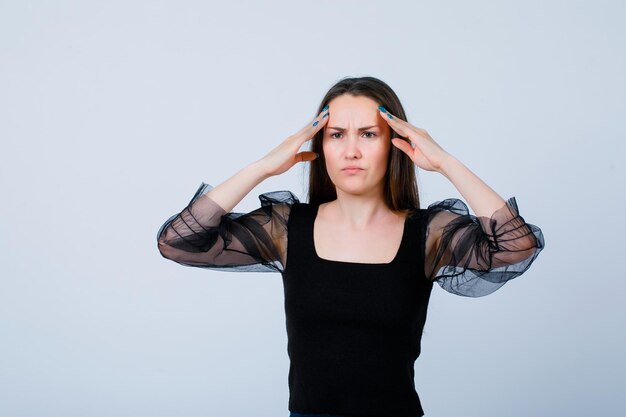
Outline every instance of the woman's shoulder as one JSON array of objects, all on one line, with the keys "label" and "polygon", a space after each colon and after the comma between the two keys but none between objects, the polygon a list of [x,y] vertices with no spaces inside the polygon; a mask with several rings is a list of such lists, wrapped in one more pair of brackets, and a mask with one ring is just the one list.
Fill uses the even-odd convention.
[{"label": "woman's shoulder", "polygon": [[300,202],[297,196],[292,192],[288,190],[275,190],[273,191],[269,191],[259,194],[258,197],[262,205],[279,204],[283,204],[290,205],[299,204]]},{"label": "woman's shoulder", "polygon": [[410,207],[412,208],[405,209],[404,212],[405,212],[408,219],[409,220],[413,220],[413,221],[421,219],[426,211],[426,209],[422,208],[414,207]]}]

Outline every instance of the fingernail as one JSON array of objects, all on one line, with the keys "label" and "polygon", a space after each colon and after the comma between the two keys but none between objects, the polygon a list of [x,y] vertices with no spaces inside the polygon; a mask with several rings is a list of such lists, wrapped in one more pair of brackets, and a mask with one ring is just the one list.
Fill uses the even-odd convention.
[{"label": "fingernail", "polygon": [[325,114],[324,115],[322,118],[322,119],[328,116],[329,114],[329,112]]},{"label": "fingernail", "polygon": [[317,125],[319,122],[320,121],[316,121],[311,125],[313,126],[317,126]]},{"label": "fingernail", "polygon": [[393,119],[393,116],[391,114],[387,113],[387,116],[391,119]]},{"label": "fingernail", "polygon": [[322,110],[322,112],[326,111],[329,107],[328,103]]},{"label": "fingernail", "polygon": [[382,105],[378,107],[380,111],[384,112],[385,114],[387,111],[384,106],[383,107]]}]

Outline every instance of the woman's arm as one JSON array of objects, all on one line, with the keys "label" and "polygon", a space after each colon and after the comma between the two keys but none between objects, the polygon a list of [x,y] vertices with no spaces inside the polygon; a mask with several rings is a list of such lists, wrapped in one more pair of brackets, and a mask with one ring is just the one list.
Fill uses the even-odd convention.
[{"label": "woman's arm", "polygon": [[297,163],[315,159],[315,153],[306,151],[299,152],[300,147],[328,122],[326,116],[319,115],[315,121],[287,139],[261,159],[247,166],[216,187],[203,183],[184,209],[171,217],[162,225],[157,234],[158,249],[162,256],[184,265],[217,269],[227,269],[241,271],[281,271],[286,264],[287,224],[292,205],[299,201],[290,191],[277,191],[260,195],[261,207],[247,213],[236,213],[231,211],[251,190],[268,177],[282,173]]},{"label": "woman's arm", "polygon": [[[406,153],[417,166],[425,170],[439,172],[451,181],[469,204],[483,226],[485,232],[491,240],[494,247],[492,251],[500,250],[496,242],[497,237],[505,237],[497,240],[503,243],[508,240],[508,245],[516,248],[508,253],[500,253],[499,258],[493,260],[493,266],[500,266],[520,261],[532,255],[537,244],[536,240],[528,228],[523,228],[515,204],[509,204],[475,174],[453,156],[444,150],[424,129],[418,128],[405,121],[391,115],[383,107],[379,107],[380,114],[393,130],[407,138],[408,141],[401,138],[391,138],[393,145]],[[439,229],[436,233],[432,233],[428,243],[439,247],[439,238],[445,226],[449,226],[445,230],[449,231],[453,229],[451,221],[456,220],[457,227],[461,222],[449,211],[442,213],[431,225],[431,230]],[[496,226],[500,235],[496,236]]]},{"label": "woman's arm", "polygon": [[467,201],[476,215],[490,217],[495,211],[503,206],[506,202],[501,197],[470,170],[436,143],[426,130],[414,126],[407,122],[389,114],[384,107],[380,106],[379,109],[381,116],[398,135],[409,139],[391,138],[392,144],[407,154],[418,167],[430,171],[436,171],[447,177]]},{"label": "woman's arm", "polygon": [[325,113],[329,106],[326,106],[313,122],[308,124],[295,134],[290,136],[279,145],[261,159],[243,169],[223,183],[215,187],[207,195],[221,206],[226,212],[230,212],[238,202],[262,181],[272,176],[278,175],[283,173],[299,162],[310,161],[316,159],[315,153],[308,151],[299,152],[300,147],[309,140],[321,129],[326,125],[329,113]]},{"label": "woman's arm", "polygon": [[263,181],[271,176],[265,170],[262,159],[248,165],[242,169],[225,181],[211,189],[205,196],[210,198],[221,207],[225,212],[229,212],[253,189]]},{"label": "woman's arm", "polygon": [[446,177],[457,189],[472,209],[476,216],[483,217],[490,217],[500,208],[505,205],[506,201],[460,161],[450,154],[446,154],[442,161],[441,165],[437,171]]},{"label": "woman's arm", "polygon": [[[475,268],[490,269],[518,263],[532,256],[537,249],[537,239],[529,227],[519,215],[516,203],[512,202],[508,203],[467,167],[452,155],[446,154],[437,171],[446,177],[454,185],[471,207],[475,215],[475,228],[481,227],[485,245],[482,251],[484,256],[481,262],[477,261],[479,257],[469,264]],[[462,227],[458,217],[450,211],[440,213],[439,218],[430,223],[430,230],[445,230],[444,225],[448,226],[448,232],[451,236],[456,223],[456,238],[450,237],[448,252],[454,247],[458,247],[458,242],[469,228],[467,224]],[[431,238],[426,242],[434,247],[440,246],[441,235],[436,242]],[[446,256],[442,256],[438,261],[436,267],[441,267],[445,260]],[[457,263],[461,262],[457,253]],[[469,249],[471,245],[466,244],[465,248]],[[475,245],[477,242],[467,242]]]},{"label": "woman's arm", "polygon": [[459,161],[440,147],[427,132],[389,114],[381,107],[381,113],[392,129],[408,139],[392,138],[392,144],[406,153],[417,166],[425,170],[439,172],[451,181],[470,205],[476,215],[471,215],[464,202],[458,199],[450,199],[430,205],[425,213],[425,273],[427,278],[438,281],[448,291],[463,295],[474,296],[486,295],[527,270],[544,246],[543,234],[539,228],[526,222],[519,214],[515,198],[506,201]]},{"label": "woman's arm", "polygon": [[[224,221],[224,216],[232,210],[251,190],[269,176],[261,167],[262,161],[256,161],[242,169],[225,181],[215,187],[203,183],[192,199],[181,212],[167,220],[161,227],[158,233],[157,241],[159,251],[163,257],[179,262],[183,261],[190,263],[195,261],[198,265],[203,264],[217,264],[221,262],[213,252],[219,237],[218,232],[220,223]],[[224,259],[221,263],[233,263],[233,259]],[[241,246],[239,250],[244,251]]]}]

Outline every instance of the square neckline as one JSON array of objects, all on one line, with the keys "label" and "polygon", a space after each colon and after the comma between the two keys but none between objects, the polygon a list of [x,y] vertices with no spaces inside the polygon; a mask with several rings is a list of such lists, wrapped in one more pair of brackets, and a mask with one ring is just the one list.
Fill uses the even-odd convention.
[{"label": "square neckline", "polygon": [[404,247],[407,236],[407,231],[410,214],[407,214],[404,220],[402,235],[400,244],[392,260],[386,263],[372,263],[356,262],[337,260],[333,260],[320,257],[317,252],[315,245],[314,228],[319,208],[319,204],[313,207],[313,210],[309,229],[310,233],[310,240],[312,248],[313,256],[317,261],[333,264],[355,265],[362,266],[389,266],[397,262]]}]

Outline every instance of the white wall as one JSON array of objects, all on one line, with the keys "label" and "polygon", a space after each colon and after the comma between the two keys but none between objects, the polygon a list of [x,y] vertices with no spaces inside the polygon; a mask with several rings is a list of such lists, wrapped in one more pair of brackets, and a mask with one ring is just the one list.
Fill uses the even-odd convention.
[{"label": "white wall", "polygon": [[[281,275],[222,272],[183,267],[160,256],[154,238],[162,222],[185,206],[203,180],[215,186],[310,122],[325,91],[343,76],[373,75],[387,82],[399,95],[412,123],[427,130],[442,147],[461,160],[504,198],[516,196],[522,217],[543,229],[547,247],[528,272],[488,297],[472,299],[454,296],[435,286],[416,370],[416,386],[427,416],[536,417],[623,416],[626,408],[618,395],[626,387],[624,277],[622,272],[625,96],[625,4],[619,1],[399,2],[321,0],[314,2],[98,1],[4,1],[0,3],[0,343],[0,416],[288,416],[287,355]],[[304,165],[262,183],[236,207],[236,212],[255,209],[261,192],[286,188],[305,197]],[[452,184],[438,174],[419,171],[423,203],[460,196]]]}]

